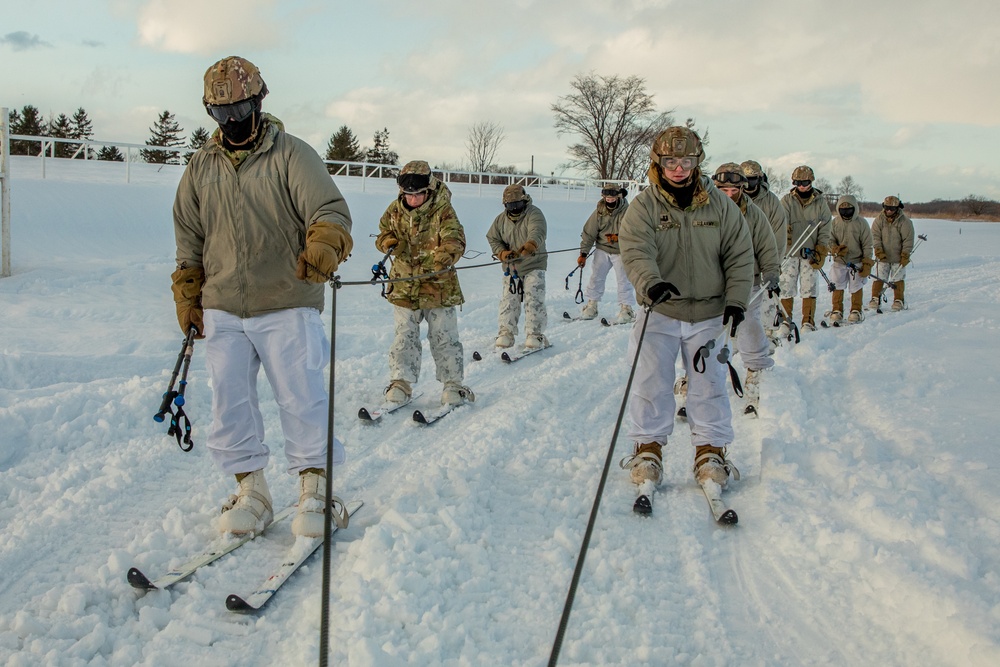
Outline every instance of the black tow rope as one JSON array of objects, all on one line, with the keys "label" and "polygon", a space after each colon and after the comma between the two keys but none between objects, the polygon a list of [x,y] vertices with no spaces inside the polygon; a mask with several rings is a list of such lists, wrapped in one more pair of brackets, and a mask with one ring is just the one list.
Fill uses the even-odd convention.
[{"label": "black tow rope", "polygon": [[[569,280],[576,272],[578,270],[580,271],[578,288],[574,300],[576,304],[582,304],[585,300],[584,293],[582,288],[583,274],[583,266],[579,265],[571,271],[565,278],[565,289],[569,291]],[[589,258],[593,254],[594,250],[593,250],[586,256]]]},{"label": "black tow rope", "polygon": [[[371,284],[375,284],[382,280],[388,280],[389,275],[384,265],[391,255],[396,246],[394,246],[388,250],[380,261],[372,266],[372,272],[373,276],[371,280]],[[383,298],[387,298],[386,282],[381,282],[381,295]]]},{"label": "black tow rope", "polygon": [[[152,419],[159,423],[164,422],[166,414],[170,414],[170,424],[167,434],[176,438],[178,445],[182,451],[187,452],[193,448],[193,442],[191,438],[191,426],[190,421],[183,409],[188,372],[193,354],[194,336],[198,330],[191,326],[184,341],[171,375],[167,390],[163,395],[163,399],[159,409]],[[178,387],[175,391],[175,383],[180,372],[181,377]]]},{"label": "black tow rope", "polygon": [[509,267],[505,270],[504,275],[508,277],[508,290],[510,294],[517,295],[519,296],[522,303],[524,299],[524,286],[523,279],[518,274],[516,268],[512,269]]}]

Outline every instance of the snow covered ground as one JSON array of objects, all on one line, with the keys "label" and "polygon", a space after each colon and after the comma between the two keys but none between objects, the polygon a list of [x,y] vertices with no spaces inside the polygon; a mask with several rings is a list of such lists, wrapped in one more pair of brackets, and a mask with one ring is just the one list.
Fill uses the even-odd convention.
[{"label": "snow covered ground", "polygon": [[[1000,325],[1000,225],[918,220],[915,226],[930,239],[916,252],[908,283],[909,311],[870,316],[862,325],[805,334],[801,345],[778,349],[776,368],[763,379],[760,420],[737,417],[731,454],[744,476],[726,496],[742,518],[733,529],[715,526],[690,472],[692,454],[686,425],[679,424],[666,452],[666,480],[651,518],[632,514],[633,488],[616,465],[608,482],[560,659],[560,665],[862,665],[991,666],[1000,664],[1000,415],[1000,361],[992,350]],[[227,593],[248,593],[291,542],[287,523],[169,590],[139,595],[124,580],[130,565],[156,575],[202,549],[216,537],[214,522],[233,483],[214,470],[204,447],[211,389],[197,346],[187,396],[196,448],[184,454],[152,419],[181,343],[168,282],[173,266],[171,204],[180,169],[136,165],[127,186],[121,165],[49,162],[45,181],[34,159],[16,158],[13,183],[13,276],[0,281],[0,659],[6,665],[298,665],[318,661],[321,557],[317,554],[257,616],[235,615],[223,607]],[[407,665],[544,665],[547,661],[627,380],[626,328],[559,321],[563,310],[574,310],[575,281],[563,289],[576,254],[553,254],[548,275],[551,350],[508,368],[491,355],[466,367],[478,400],[430,428],[418,427],[403,410],[374,427],[358,422],[357,408],[378,399],[386,380],[392,311],[375,286],[345,287],[337,295],[336,427],[350,458],[335,474],[336,493],[367,502],[333,546],[331,664],[388,667]],[[394,191],[391,183],[340,179],[355,219],[356,254],[343,268],[343,280],[366,280],[379,256],[368,237]],[[498,267],[461,271],[467,302],[459,318],[467,359],[492,341],[500,286]],[[534,192],[549,221],[549,249],[573,248],[597,193]],[[483,196],[455,187],[455,205],[469,238],[469,265],[489,260],[485,232],[499,207],[499,187]],[[267,382],[259,383],[273,459],[266,471],[277,506],[295,501],[295,479],[285,475],[277,413]],[[429,406],[440,394],[428,353],[420,386]],[[617,442],[615,461],[628,452],[629,442]],[[614,314],[606,295],[601,315]]]}]

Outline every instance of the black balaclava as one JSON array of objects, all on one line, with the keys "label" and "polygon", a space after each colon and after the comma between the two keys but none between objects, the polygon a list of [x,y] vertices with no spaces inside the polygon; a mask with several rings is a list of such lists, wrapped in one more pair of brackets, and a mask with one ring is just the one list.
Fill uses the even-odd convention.
[{"label": "black balaclava", "polygon": [[[745,189],[745,193],[752,198],[756,196],[759,193],[761,185],[761,179],[758,177],[748,177],[748,184]],[[753,187],[750,185],[753,184]]]},{"label": "black balaclava", "polygon": [[258,137],[262,118],[259,111],[254,111],[250,116],[242,121],[230,121],[218,124],[223,137],[224,147],[230,150],[248,150],[254,146]]},{"label": "black balaclava", "polygon": [[619,204],[620,200],[619,198],[615,198],[610,204],[605,198],[604,203],[608,210],[613,210],[617,208]]},{"label": "black balaclava", "polygon": [[838,210],[840,216],[844,221],[850,220],[853,218],[856,211],[855,207],[851,206],[841,206]]}]

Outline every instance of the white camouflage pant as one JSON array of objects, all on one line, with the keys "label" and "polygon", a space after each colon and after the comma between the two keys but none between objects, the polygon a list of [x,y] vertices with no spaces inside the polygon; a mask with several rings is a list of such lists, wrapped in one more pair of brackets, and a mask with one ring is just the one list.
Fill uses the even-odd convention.
[{"label": "white camouflage pant", "polygon": [[600,301],[604,295],[608,273],[613,267],[616,275],[618,298],[619,304],[632,306],[636,305],[634,289],[625,272],[620,255],[608,253],[600,248],[596,248],[589,262],[591,269],[591,277],[584,291],[584,296],[587,301]]},{"label": "white camouflage pant", "polygon": [[877,279],[884,282],[889,281],[895,282],[905,280],[906,268],[897,263],[881,262],[876,262],[873,273]]},{"label": "white camouflage pant", "polygon": [[[745,318],[738,328],[735,345],[740,354],[744,368],[756,370],[771,368],[774,364],[773,358],[769,355],[770,343],[761,320],[761,309],[763,300],[767,298],[767,294],[765,290],[761,295],[749,304],[745,314]],[[755,284],[751,293],[751,297],[759,291],[760,286]]]},{"label": "white camouflage pant", "polygon": [[782,298],[792,298],[796,296],[816,298],[817,294],[818,271],[812,268],[807,260],[796,256],[782,260],[779,283]]},{"label": "white camouflage pant", "polygon": [[419,380],[422,352],[420,337],[420,322],[427,321],[427,337],[431,353],[435,363],[436,379],[443,383],[455,382],[460,384],[464,377],[463,347],[458,337],[457,311],[455,307],[420,309],[414,310],[394,305],[395,336],[389,352],[389,363],[391,380],[402,379],[413,385]]},{"label": "white camouflage pant", "polygon": [[[525,317],[525,330],[527,335],[540,335],[545,333],[547,322],[547,314],[545,306],[545,270],[534,270],[521,277],[523,281],[523,297]],[[506,331],[515,337],[518,332],[518,322],[520,318],[522,294],[510,292],[510,284],[512,277],[504,276],[502,282],[502,288],[498,319],[498,329],[500,333]]]},{"label": "white camouflage pant", "polygon": [[[270,450],[264,442],[265,432],[257,394],[257,376],[262,365],[278,405],[289,473],[307,468],[326,468],[326,448],[329,402],[324,370],[330,359],[330,348],[318,309],[295,308],[276,311],[245,319],[221,310],[205,309],[205,359],[213,391],[212,402],[213,419],[207,439],[207,446],[216,465],[227,475],[261,470],[267,463]],[[339,465],[347,459],[342,443],[334,438],[334,464]]]},{"label": "white camouflage pant", "polygon": [[[688,378],[686,407],[693,445],[725,446],[733,441],[732,415],[727,388],[728,366],[717,360],[718,347],[711,351],[704,363],[704,373],[694,370],[694,358],[698,349],[708,341],[718,338],[722,331],[722,316],[697,323],[680,321],[650,310],[629,402],[630,425],[627,436],[632,442],[666,444],[668,436],[672,434],[676,405],[673,392],[676,359],[679,351]],[[633,360],[642,325],[641,319],[632,329],[628,351],[629,362]]]},{"label": "white camouflage pant", "polygon": [[835,262],[831,267],[828,276],[830,280],[834,285],[837,290],[845,290],[852,294],[862,289],[867,283],[867,278],[861,278],[859,272],[853,271],[845,265]]}]

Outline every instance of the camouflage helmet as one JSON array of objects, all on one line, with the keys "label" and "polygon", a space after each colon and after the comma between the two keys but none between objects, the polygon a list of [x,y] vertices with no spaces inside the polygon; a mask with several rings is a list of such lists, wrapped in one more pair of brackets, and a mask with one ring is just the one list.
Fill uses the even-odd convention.
[{"label": "camouflage helmet", "polygon": [[748,178],[763,178],[764,172],[760,164],[753,160],[748,160],[741,163],[740,166],[743,174]]},{"label": "camouflage helmet", "polygon": [[650,153],[650,159],[659,166],[663,158],[680,158],[687,157],[694,158],[693,168],[699,165],[705,158],[705,153],[700,138],[697,133],[685,126],[672,126],[663,131],[653,142]]},{"label": "camouflage helmet", "polygon": [[431,170],[429,163],[422,160],[416,160],[406,163],[401,169],[397,178],[397,183],[401,191],[410,194],[418,194],[426,191],[430,189]]},{"label": "camouflage helmet", "polygon": [[747,179],[743,172],[741,166],[733,162],[729,162],[721,165],[717,168],[712,178],[716,186],[720,188],[725,187],[729,187],[744,188],[747,184]]},{"label": "camouflage helmet", "polygon": [[797,180],[807,180],[811,182],[815,180],[814,173],[812,169],[809,166],[803,165],[795,168],[792,173],[792,178],[793,182]]},{"label": "camouflage helmet", "polygon": [[883,207],[897,207],[902,208],[902,204],[899,198],[895,196],[887,196],[882,203]]},{"label": "camouflage helmet", "polygon": [[502,199],[502,203],[505,205],[512,202],[523,201],[527,201],[528,196],[521,184],[513,184],[506,187],[503,192]]},{"label": "camouflage helmet", "polygon": [[231,56],[222,59],[208,68],[204,76],[204,88],[203,105],[228,105],[260,95],[267,95],[267,87],[260,74],[258,68],[249,61],[239,56]]}]

